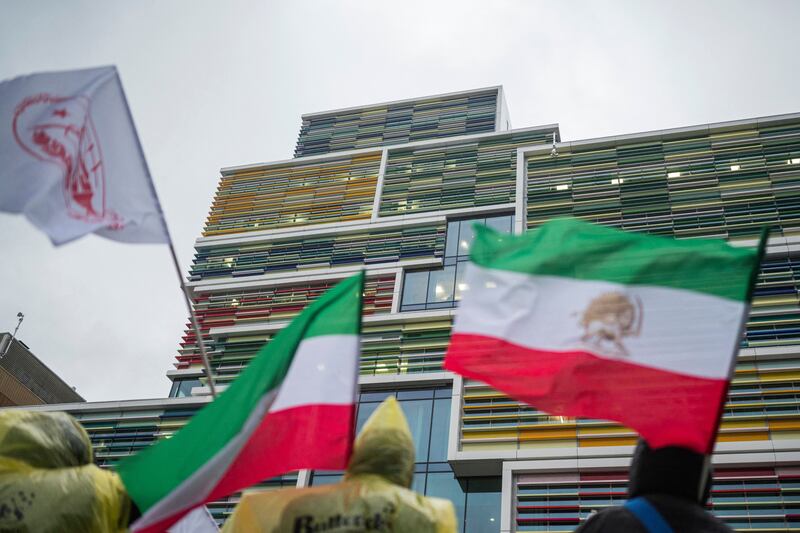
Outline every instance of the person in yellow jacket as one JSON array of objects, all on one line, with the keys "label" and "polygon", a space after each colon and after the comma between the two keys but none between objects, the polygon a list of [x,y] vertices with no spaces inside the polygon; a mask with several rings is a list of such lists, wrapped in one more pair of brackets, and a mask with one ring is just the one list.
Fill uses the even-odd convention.
[{"label": "person in yellow jacket", "polygon": [[319,532],[373,532],[448,533],[457,530],[453,503],[444,499],[425,497],[409,489],[412,482],[415,456],[413,441],[407,422],[397,401],[391,397],[381,404],[368,420],[359,434],[343,481],[338,484],[307,488],[246,492],[225,525],[222,532],[306,533]]},{"label": "person in yellow jacket", "polygon": [[11,531],[16,533],[81,532],[91,533],[127,531],[131,507],[130,501],[120,479],[115,473],[103,470],[92,463],[92,450],[88,434],[75,419],[64,413],[9,410],[0,412],[0,532]]}]

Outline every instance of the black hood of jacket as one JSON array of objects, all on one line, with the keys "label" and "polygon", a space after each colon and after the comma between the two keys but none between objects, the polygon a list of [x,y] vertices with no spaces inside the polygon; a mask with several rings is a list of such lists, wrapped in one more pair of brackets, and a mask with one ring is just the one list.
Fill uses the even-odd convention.
[{"label": "black hood of jacket", "polygon": [[670,446],[653,450],[645,441],[640,439],[633,456],[630,469],[628,493],[630,498],[658,494],[663,494],[686,499],[704,506],[710,496],[711,480],[710,457],[681,447]]}]

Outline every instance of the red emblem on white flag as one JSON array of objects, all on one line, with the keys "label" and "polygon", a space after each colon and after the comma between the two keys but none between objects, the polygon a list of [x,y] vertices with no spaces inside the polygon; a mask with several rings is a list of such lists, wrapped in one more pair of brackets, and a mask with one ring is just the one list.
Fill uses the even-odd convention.
[{"label": "red emblem on white flag", "polygon": [[61,245],[91,233],[120,242],[139,243],[164,243],[169,241],[160,208],[117,71],[113,66],[90,69],[32,74],[0,82],[0,212],[22,214],[39,229],[46,233],[54,245]]},{"label": "red emblem on white flag", "polygon": [[71,218],[91,223],[107,222],[109,228],[118,229],[124,226],[122,218],[116,213],[106,208],[105,174],[101,149],[89,111],[90,100],[85,96],[67,98],[41,93],[23,99],[15,109],[13,124],[13,133],[18,144],[30,155],[41,161],[57,165],[63,170],[63,190],[67,212]]}]

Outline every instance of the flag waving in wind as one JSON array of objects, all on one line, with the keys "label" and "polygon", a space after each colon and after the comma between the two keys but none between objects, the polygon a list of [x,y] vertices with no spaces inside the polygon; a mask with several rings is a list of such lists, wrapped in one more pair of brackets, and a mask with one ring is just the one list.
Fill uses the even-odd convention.
[{"label": "flag waving in wind", "polygon": [[479,226],[463,282],[469,287],[462,297],[444,367],[468,377],[481,380],[515,398],[555,415],[597,418],[618,421],[638,431],[654,448],[677,444],[706,454],[710,451],[749,305],[750,292],[759,264],[759,251],[732,247],[720,240],[680,240],[630,233],[569,219],[556,219],[522,236],[504,236]]},{"label": "flag waving in wind", "polygon": [[60,245],[92,232],[122,242],[165,243],[167,238],[159,207],[116,68],[103,67],[83,70],[35,74],[0,82],[0,211],[23,214],[38,228],[47,234],[54,244]]},{"label": "flag waving in wind", "polygon": [[304,468],[341,469],[346,467],[353,441],[363,283],[363,273],[342,281],[310,305],[262,349],[233,383],[217,399],[194,415],[187,425],[174,435],[121,462],[118,471],[129,494],[143,515],[131,527],[132,531],[163,531],[192,509],[206,502],[221,498],[273,476]]}]

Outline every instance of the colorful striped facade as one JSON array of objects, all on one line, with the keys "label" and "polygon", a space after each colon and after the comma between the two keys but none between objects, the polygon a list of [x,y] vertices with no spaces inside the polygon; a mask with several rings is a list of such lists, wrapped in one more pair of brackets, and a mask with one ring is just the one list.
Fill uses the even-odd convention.
[{"label": "colorful striped facade", "polygon": [[[549,416],[485,386],[442,371],[441,365],[463,285],[460,267],[468,257],[473,221],[504,231],[522,232],[556,216],[572,216],[628,230],[687,238],[719,237],[741,246],[753,246],[761,225],[770,224],[771,232],[714,457],[716,474],[710,509],[741,531],[798,531],[800,455],[800,114],[562,143],[557,124],[511,130],[501,88],[495,88],[305,115],[293,160],[225,168],[188,277],[217,382],[224,388],[270,338],[306,305],[338,280],[366,268],[360,421],[383,395],[395,393],[407,412],[419,449],[432,450],[418,459],[415,488],[427,494],[451,498],[456,503],[460,527],[464,532],[571,531],[592,511],[623,502],[627,467],[636,435],[628,429],[602,420],[576,420]],[[170,397],[150,410],[125,401],[103,411],[94,404],[69,407],[89,429],[103,465],[173,432],[208,398],[195,337],[187,326],[170,378],[174,382]],[[267,483],[272,486],[319,484],[338,480],[340,473],[305,472]],[[234,498],[211,507],[221,521]]]},{"label": "colorful striped facade", "polygon": [[507,130],[511,128],[502,93],[502,87],[493,87],[480,90],[446,94],[430,97],[303,115],[294,157],[303,157],[357,149],[411,143],[419,141]]}]

